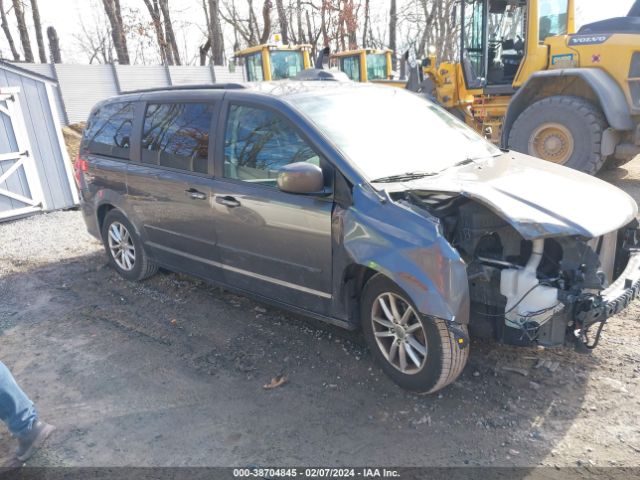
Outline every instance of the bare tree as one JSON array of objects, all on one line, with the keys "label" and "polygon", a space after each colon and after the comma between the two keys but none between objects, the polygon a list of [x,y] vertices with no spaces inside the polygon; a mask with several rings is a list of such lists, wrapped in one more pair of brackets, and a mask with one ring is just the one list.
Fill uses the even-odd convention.
[{"label": "bare tree", "polygon": [[224,65],[224,40],[220,18],[220,8],[218,0],[208,0],[209,6],[209,38],[211,46],[213,65]]},{"label": "bare tree", "polygon": [[45,46],[43,38],[42,29],[39,10],[37,0],[30,0],[31,4],[32,14],[37,42],[40,61],[42,63],[47,63],[47,59],[45,51]]},{"label": "bare tree", "polygon": [[20,57],[19,53],[16,48],[11,32],[9,28],[8,22],[5,10],[3,3],[3,0],[0,0],[0,12],[1,26],[6,37],[12,54],[15,61],[19,61]]},{"label": "bare tree", "polygon": [[397,29],[397,4],[396,0],[390,0],[389,25],[389,47],[392,51],[392,56],[393,70],[397,69],[397,62],[396,55],[397,43],[396,39]]},{"label": "bare tree", "polygon": [[365,0],[364,17],[364,24],[362,32],[362,47],[367,49],[367,36],[369,27],[370,19],[370,0]]},{"label": "bare tree", "polygon": [[109,22],[105,19],[104,21],[96,15],[93,20],[93,25],[88,27],[81,18],[79,32],[73,35],[80,50],[87,56],[87,60],[89,64],[98,63],[114,63],[113,49],[113,38]]},{"label": "bare tree", "polygon": [[171,50],[174,62],[177,65],[181,65],[181,61],[179,52],[176,40],[170,15],[169,0],[159,0],[160,7],[164,21],[165,35],[168,43]]},{"label": "bare tree", "polygon": [[47,35],[49,43],[50,57],[52,63],[62,63],[61,54],[58,36],[56,30],[52,25],[47,28]]},{"label": "bare tree", "polygon": [[164,28],[161,16],[162,14],[158,1],[159,0],[143,0],[150,14],[156,35],[158,45],[160,54],[161,62],[164,65],[173,65],[173,52],[166,41]]},{"label": "bare tree", "polygon": [[34,58],[29,37],[27,26],[25,19],[24,12],[24,8],[22,0],[12,0],[13,7],[17,22],[22,46],[24,53],[25,61],[30,63],[34,62]]},{"label": "bare tree", "polygon": [[[129,64],[130,62],[124,25],[123,23],[120,5],[120,0],[102,0],[107,17],[111,26],[111,32],[113,43],[119,63],[122,64]],[[19,0],[13,0],[14,3]]]},{"label": "bare tree", "polygon": [[288,45],[289,41],[288,33],[289,29],[286,11],[282,0],[276,0],[276,4],[278,15],[280,27],[280,32],[282,36],[282,42]]}]

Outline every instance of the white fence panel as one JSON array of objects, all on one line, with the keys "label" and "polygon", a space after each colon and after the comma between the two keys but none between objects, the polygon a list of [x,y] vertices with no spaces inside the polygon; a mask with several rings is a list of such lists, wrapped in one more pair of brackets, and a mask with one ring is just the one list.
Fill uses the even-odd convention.
[{"label": "white fence panel", "polygon": [[166,67],[162,66],[138,65],[119,65],[115,67],[121,91],[124,92],[135,90],[160,87],[169,86],[169,79]]},{"label": "white fence panel", "polygon": [[169,69],[170,77],[172,85],[203,84],[209,84],[213,83],[212,69],[208,66],[170,66]]},{"label": "white fence panel", "polygon": [[236,66],[235,71],[231,72],[227,66],[215,66],[215,75],[217,83],[237,83],[245,81],[243,68],[239,66]]},{"label": "white fence panel", "polygon": [[86,121],[91,108],[98,102],[119,93],[117,88],[111,65],[85,65],[57,64],[55,67],[69,123],[74,123]]}]

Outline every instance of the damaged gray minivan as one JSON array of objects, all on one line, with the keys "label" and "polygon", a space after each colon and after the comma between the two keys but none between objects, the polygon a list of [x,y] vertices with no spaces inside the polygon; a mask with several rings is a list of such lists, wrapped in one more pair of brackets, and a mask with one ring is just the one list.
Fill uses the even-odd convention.
[{"label": "damaged gray minivan", "polygon": [[597,345],[604,322],[627,306],[640,290],[637,205],[626,193],[596,178],[523,155],[498,149],[434,104],[400,89],[355,83],[285,81],[245,85],[212,85],[134,92],[99,103],[90,115],[75,168],[87,229],[103,242],[112,265],[125,280],[142,280],[162,268],[191,274],[282,307],[352,329],[361,328],[375,359],[396,383],[415,392],[435,392],[458,378],[469,354],[469,333],[514,345],[574,346],[585,351]]}]

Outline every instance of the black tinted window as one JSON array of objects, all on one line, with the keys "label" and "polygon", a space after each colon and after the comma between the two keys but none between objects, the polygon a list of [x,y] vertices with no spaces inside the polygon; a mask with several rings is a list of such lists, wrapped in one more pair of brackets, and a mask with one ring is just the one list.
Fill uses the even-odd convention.
[{"label": "black tinted window", "polygon": [[145,116],[142,139],[142,154],[141,159],[143,163],[154,164],[194,172],[207,173],[209,133],[213,110],[213,105],[209,104],[189,103],[173,103],[171,104],[149,104]]},{"label": "black tinted window", "polygon": [[291,125],[281,116],[269,111],[251,107],[232,105],[230,110],[226,128],[225,143],[225,158],[224,173],[225,177],[275,186],[278,173],[281,167],[289,163],[302,162],[309,162],[320,166],[320,158],[314,151],[297,133]]},{"label": "black tinted window", "polygon": [[85,133],[86,146],[91,153],[124,159],[129,159],[130,141],[132,132],[134,113],[134,105],[130,102],[124,103],[114,103],[103,106],[99,110],[95,112]]}]

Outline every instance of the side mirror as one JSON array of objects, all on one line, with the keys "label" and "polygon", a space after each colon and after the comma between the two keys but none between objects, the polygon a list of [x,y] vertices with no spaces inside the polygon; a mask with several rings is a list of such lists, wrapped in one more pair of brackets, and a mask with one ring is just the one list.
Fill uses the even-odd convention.
[{"label": "side mirror", "polygon": [[302,162],[297,162],[283,166],[280,170],[277,177],[277,185],[280,190],[285,192],[297,194],[324,194],[324,179],[322,171],[318,166],[310,163]]}]

